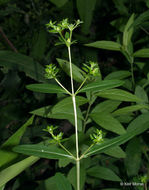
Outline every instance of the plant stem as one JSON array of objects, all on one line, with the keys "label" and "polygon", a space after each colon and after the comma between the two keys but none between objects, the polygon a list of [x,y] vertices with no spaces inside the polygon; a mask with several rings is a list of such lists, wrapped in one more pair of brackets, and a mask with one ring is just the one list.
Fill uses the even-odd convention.
[{"label": "plant stem", "polygon": [[84,155],[96,144],[91,144],[87,150],[81,155],[80,160],[83,159]]},{"label": "plant stem", "polygon": [[131,71],[132,81],[132,85],[134,89],[135,84],[134,75],[133,62],[129,63],[131,64]]},{"label": "plant stem", "polygon": [[83,131],[84,133],[85,131],[86,124],[90,110],[92,104],[90,102],[86,113],[86,115],[84,120]]},{"label": "plant stem", "polygon": [[59,142],[59,144],[68,154],[72,156],[75,161],[76,159],[72,153],[67,149]]},{"label": "plant stem", "polygon": [[68,93],[71,97],[72,94],[59,82],[57,78],[55,78],[55,81]]},{"label": "plant stem", "polygon": [[79,152],[78,137],[78,130],[77,117],[76,102],[74,91],[73,78],[72,69],[71,54],[70,46],[68,46],[69,61],[70,65],[70,71],[71,83],[72,95],[72,99],[74,111],[75,126],[75,130],[76,146],[76,161],[77,177],[77,190],[80,190],[80,163]]},{"label": "plant stem", "polygon": [[79,87],[75,93],[75,96],[84,84],[86,81],[88,77],[86,77]]}]

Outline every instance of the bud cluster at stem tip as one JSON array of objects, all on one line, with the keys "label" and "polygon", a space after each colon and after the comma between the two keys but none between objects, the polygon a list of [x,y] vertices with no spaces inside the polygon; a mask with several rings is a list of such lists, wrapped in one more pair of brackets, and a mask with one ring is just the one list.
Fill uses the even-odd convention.
[{"label": "bud cluster at stem tip", "polygon": [[60,143],[62,139],[63,135],[63,134],[61,131],[58,135],[54,135],[54,130],[58,128],[56,126],[55,128],[52,124],[51,126],[47,126],[47,128],[46,129],[42,129],[47,132],[51,135],[54,140],[54,142]]},{"label": "bud cluster at stem tip", "polygon": [[82,22],[83,21],[78,20],[74,22],[76,23],[72,24],[69,23],[67,18],[65,19],[64,19],[61,21],[57,23],[58,22],[52,22],[50,19],[50,21],[47,25],[46,23],[46,27],[47,27],[49,32],[52,33],[57,33],[61,36],[59,36],[59,41],[61,41],[55,44],[57,45],[66,44],[67,47],[70,47],[71,44],[76,43],[76,41],[71,41],[72,35],[72,31],[79,26]]}]

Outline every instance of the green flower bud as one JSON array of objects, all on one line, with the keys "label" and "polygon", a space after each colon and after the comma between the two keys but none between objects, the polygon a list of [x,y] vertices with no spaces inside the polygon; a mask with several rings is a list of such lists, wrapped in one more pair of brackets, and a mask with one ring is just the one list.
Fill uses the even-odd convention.
[{"label": "green flower bud", "polygon": [[49,64],[51,65],[46,65],[45,72],[45,77],[48,79],[56,78],[57,74],[58,74],[59,70],[54,64]]},{"label": "green flower bud", "polygon": [[89,78],[94,77],[96,77],[101,76],[99,68],[97,63],[90,61],[88,65],[87,64],[83,64],[84,66],[82,69],[85,71]]},{"label": "green flower bud", "polygon": [[91,134],[90,137],[94,144],[99,144],[103,142],[103,134],[102,130],[98,130],[97,128],[96,133]]}]

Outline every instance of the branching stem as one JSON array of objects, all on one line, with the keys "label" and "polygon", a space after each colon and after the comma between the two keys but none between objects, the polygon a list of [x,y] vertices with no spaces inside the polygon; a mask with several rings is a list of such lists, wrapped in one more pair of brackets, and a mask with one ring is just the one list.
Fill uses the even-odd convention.
[{"label": "branching stem", "polygon": [[91,144],[87,150],[81,155],[80,160],[83,159],[85,155],[95,144]]},{"label": "branching stem", "polygon": [[57,78],[55,78],[55,80],[67,93],[71,96],[73,95],[59,82]]},{"label": "branching stem", "polygon": [[75,93],[76,96],[77,94],[82,87],[86,81],[88,77],[86,77],[81,84]]},{"label": "branching stem", "polygon": [[64,146],[59,142],[59,147],[60,145],[62,149],[63,148],[68,154],[72,156],[75,161],[76,159],[72,153]]}]

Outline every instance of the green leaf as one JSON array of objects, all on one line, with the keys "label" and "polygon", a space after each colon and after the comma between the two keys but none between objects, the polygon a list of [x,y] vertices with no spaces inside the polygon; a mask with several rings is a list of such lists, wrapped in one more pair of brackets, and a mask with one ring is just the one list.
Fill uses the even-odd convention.
[{"label": "green leaf", "polygon": [[117,51],[121,51],[121,45],[119,43],[111,41],[97,41],[92,43],[86,44],[85,45],[85,46],[97,48],[109,50]]},{"label": "green leaf", "polygon": [[66,4],[68,0],[49,0],[59,8]]},{"label": "green leaf", "polygon": [[111,100],[108,100],[104,101],[100,103],[95,106],[91,113],[100,113],[98,112],[110,113],[116,109],[121,103],[120,101]]},{"label": "green leaf", "polygon": [[[84,73],[80,68],[73,64],[72,63],[72,67],[73,79],[78,82],[82,82],[84,79],[83,75],[81,74]],[[57,58],[57,60],[60,66],[65,73],[69,76],[70,76],[70,65],[68,61],[61,59]]]},{"label": "green leaf", "polygon": [[18,154],[11,151],[11,148],[14,146],[18,145],[21,139],[21,138],[25,131],[27,127],[31,125],[33,121],[34,117],[35,116],[33,116],[29,118],[26,123],[22,126],[7,140],[0,148],[0,167],[2,167],[7,164],[8,164],[12,161],[16,159],[18,156]]},{"label": "green leaf", "polygon": [[32,41],[33,46],[31,50],[31,56],[35,58],[35,59],[39,59],[39,60],[44,58],[44,54],[46,49],[47,41],[47,32],[44,30],[42,29],[38,32],[36,31],[33,37],[33,43]]},{"label": "green leaf", "polygon": [[135,136],[140,134],[142,133],[149,128],[149,113],[146,113],[139,116],[134,120],[130,123],[127,129],[127,132],[124,134],[102,143],[91,148],[89,152],[85,154],[85,157],[87,157],[95,154],[102,153],[106,150],[115,146],[120,145],[126,142]]},{"label": "green leaf", "polygon": [[131,27],[134,21],[134,14],[132,14],[127,23],[124,29],[123,36],[123,45],[124,47],[128,47],[131,41],[132,33],[133,35],[133,29],[134,31],[133,27]]},{"label": "green leaf", "polygon": [[141,99],[141,103],[140,101],[139,104],[143,104],[143,105],[147,106],[147,109],[141,109],[142,114],[143,113],[148,112],[148,97],[147,92],[144,90],[145,89],[140,86],[137,86],[135,90],[135,95],[139,98]]},{"label": "green leaf", "polygon": [[45,188],[48,190],[48,189],[61,190],[72,190],[71,184],[70,183],[66,177],[61,173],[57,172],[59,173],[54,174],[56,175],[44,181]]},{"label": "green leaf", "polygon": [[144,108],[149,109],[149,106],[140,104],[141,105],[126,106],[128,107],[121,108],[113,112],[112,115],[115,116],[125,114],[139,110],[143,109]]},{"label": "green leaf", "polygon": [[137,51],[133,54],[135,56],[133,57],[145,58],[149,58],[149,48],[145,48],[147,49],[141,49]]},{"label": "green leaf", "polygon": [[53,159],[66,158],[73,159],[72,156],[71,156],[65,151],[59,148],[54,145],[47,146],[43,145],[36,144],[34,145],[20,145],[13,148],[14,151],[20,153],[28,155],[31,155],[43,158]]},{"label": "green leaf", "polygon": [[87,172],[88,175],[94,177],[106,180],[113,181],[121,181],[121,180],[111,169],[100,166],[95,166],[93,167],[88,169]]},{"label": "green leaf", "polygon": [[112,80],[110,79],[114,80],[112,79],[118,79],[119,80],[124,79],[132,75],[131,74],[129,71],[119,70],[121,71],[116,71],[111,73],[104,78],[106,80]]},{"label": "green leaf", "polygon": [[4,185],[0,187],[0,190],[4,190],[5,186],[6,185]]},{"label": "green leaf", "polygon": [[145,89],[140,86],[137,86],[135,90],[135,95],[142,100],[142,103],[148,103],[148,96],[145,90],[143,90]]},{"label": "green leaf", "polygon": [[106,113],[106,115],[103,111],[102,113],[100,112],[101,113],[96,113],[90,114],[90,117],[99,125],[103,128],[107,130],[111,131],[118,134],[122,134],[126,132],[125,130],[118,120],[117,120],[113,117],[112,116],[110,113]]},{"label": "green leaf", "polygon": [[48,93],[67,93],[64,89],[63,90],[60,86],[52,84],[29,84],[31,85],[27,85],[26,88],[30,90],[35,92]]},{"label": "green leaf", "polygon": [[96,93],[96,95],[101,97],[110,99],[115,100],[130,102],[137,102],[141,101],[139,98],[129,92],[119,89],[112,89],[108,90],[105,90],[101,92]]},{"label": "green leaf", "polygon": [[16,163],[5,169],[0,172],[0,186],[4,185],[5,184],[9,181],[15,177],[28,167],[32,165],[40,159],[37,157],[32,156],[30,157],[29,157],[23,160]]},{"label": "green leaf", "polygon": [[46,81],[44,77],[44,68],[38,63],[34,61],[31,57],[23,55],[23,54],[13,52],[9,51],[0,51],[0,66],[3,66],[9,69],[14,69],[23,72],[29,77],[35,80],[42,82]]},{"label": "green leaf", "polygon": [[[67,177],[70,182],[73,186],[75,190],[77,190],[77,181],[76,176],[77,176],[76,172],[76,168],[74,165],[74,168],[73,166],[69,172]],[[80,171],[80,190],[81,190],[85,189],[83,188],[85,183],[86,173],[84,167],[81,166]]]},{"label": "green leaf", "polygon": [[[54,113],[57,112],[61,112],[62,111],[63,113],[63,109],[68,108],[69,107],[73,109],[73,106],[72,97],[67,97],[65,98],[59,102],[55,105],[54,106],[52,109],[53,114]],[[80,106],[88,102],[89,101],[85,98],[81,96],[76,96],[76,105],[79,106]]]},{"label": "green leaf", "polygon": [[138,174],[139,168],[140,170],[141,158],[141,143],[139,138],[135,138],[131,140],[128,144],[126,148],[126,155],[127,155],[125,159],[125,167],[127,171],[128,176],[137,176]]},{"label": "green leaf", "polygon": [[133,24],[134,27],[140,27],[138,26],[143,24],[141,23],[143,23],[148,20],[149,20],[149,10],[148,10],[144,12],[138,16],[135,20]]},{"label": "green leaf", "polygon": [[[70,106],[66,106],[64,107],[63,105],[62,109],[57,110],[56,108],[56,111],[54,107],[53,107],[54,109],[50,106],[41,107],[41,108],[34,110],[31,112],[29,113],[47,118],[60,119],[66,119],[70,121],[73,125],[75,125],[74,114],[73,107],[69,105]],[[84,119],[81,111],[79,107],[77,107],[77,111],[78,125],[78,130],[81,131],[82,129],[82,120]]]},{"label": "green leaf", "polygon": [[79,92],[91,92],[89,91],[93,92],[102,91],[108,89],[109,89],[123,85],[124,82],[119,80],[105,80],[103,81],[93,82],[84,86],[84,87],[79,90]]},{"label": "green leaf", "polygon": [[126,156],[125,152],[120,148],[122,147],[116,146],[114,147],[113,147],[103,152],[106,154],[113,157],[118,158],[125,158]]},{"label": "green leaf", "polygon": [[87,0],[84,3],[84,0],[77,0],[77,7],[79,15],[82,21],[84,22],[82,26],[82,30],[84,34],[88,34],[89,32],[90,27],[92,20],[93,14],[94,8],[95,10],[96,0],[91,0],[93,1]]}]

